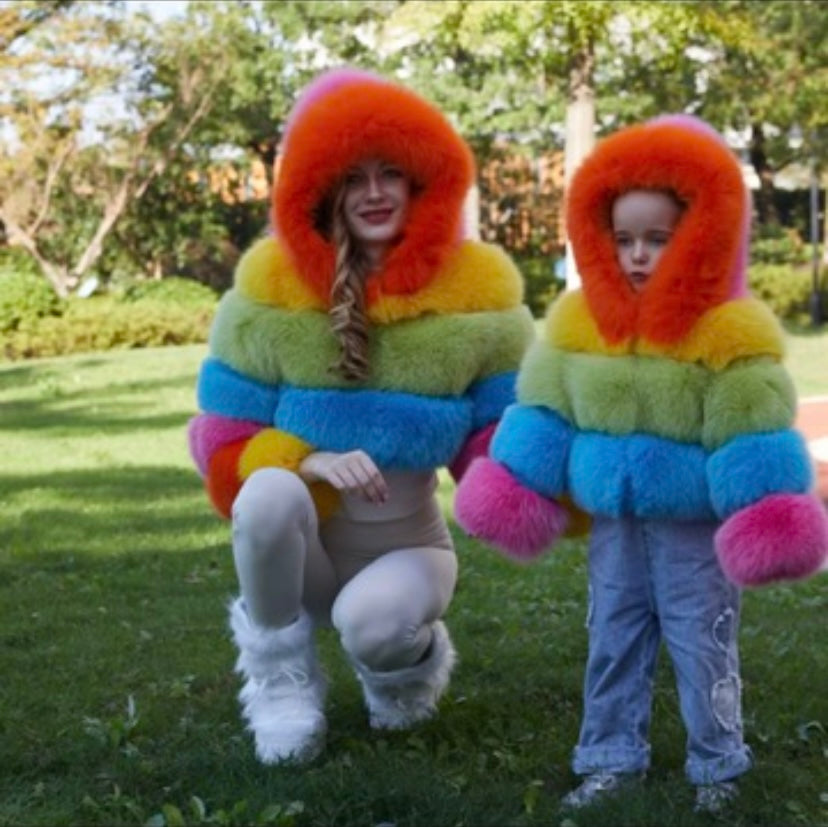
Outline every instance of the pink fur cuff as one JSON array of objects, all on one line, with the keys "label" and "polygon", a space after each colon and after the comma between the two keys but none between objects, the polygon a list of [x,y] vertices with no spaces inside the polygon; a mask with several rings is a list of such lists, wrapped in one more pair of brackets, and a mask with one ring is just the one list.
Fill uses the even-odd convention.
[{"label": "pink fur cuff", "polygon": [[496,423],[491,423],[471,434],[457,455],[448,467],[448,469],[456,483],[463,477],[475,458],[488,455],[488,449],[496,427]]},{"label": "pink fur cuff", "polygon": [[749,587],[758,586],[777,581],[802,579],[815,573],[824,565],[828,551],[828,515],[822,503],[812,494],[778,494],[769,496],[732,514],[717,531],[715,539],[716,552],[725,575],[737,585]]},{"label": "pink fur cuff", "polygon": [[549,548],[564,532],[568,518],[567,513],[560,505],[521,485],[508,470],[489,458],[482,457],[474,460],[459,484],[456,493],[454,507],[456,521],[469,535],[478,538],[514,559],[531,560]]},{"label": "pink fur cuff", "polygon": [[224,445],[251,437],[263,427],[258,423],[242,420],[237,420],[210,414],[199,414],[191,419],[188,426],[188,437],[190,453],[202,477],[207,476],[207,469],[210,459],[215,452]]}]

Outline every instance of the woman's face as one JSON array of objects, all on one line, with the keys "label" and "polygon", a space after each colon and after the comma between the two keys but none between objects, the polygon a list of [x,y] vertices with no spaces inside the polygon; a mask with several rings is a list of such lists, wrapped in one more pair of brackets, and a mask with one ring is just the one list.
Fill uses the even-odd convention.
[{"label": "woman's face", "polygon": [[657,190],[642,189],[629,191],[614,202],[612,210],[612,226],[615,248],[620,267],[634,291],[639,292],[644,289],[672,236],[683,209],[670,194]]},{"label": "woman's face", "polygon": [[345,178],[344,211],[345,222],[351,234],[363,247],[368,254],[376,262],[400,234],[404,225],[410,198],[411,183],[403,171],[392,163],[373,158],[360,162],[348,171]]}]

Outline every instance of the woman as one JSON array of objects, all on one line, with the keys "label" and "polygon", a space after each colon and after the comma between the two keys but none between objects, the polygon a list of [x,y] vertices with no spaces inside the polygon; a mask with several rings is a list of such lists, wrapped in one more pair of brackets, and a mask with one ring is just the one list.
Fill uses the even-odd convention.
[{"label": "woman", "polygon": [[239,652],[237,670],[246,678],[240,697],[260,761],[308,760],[322,749],[326,727],[324,708],[325,682],[314,652],[314,626],[332,623],[363,687],[372,727],[402,729],[433,715],[456,658],[443,618],[455,588],[457,565],[449,530],[435,498],[436,468],[446,464],[457,479],[474,456],[484,453],[495,424],[513,395],[515,370],[533,334],[532,318],[522,302],[522,281],[509,259],[495,246],[462,240],[462,205],[475,173],[471,152],[440,112],[410,91],[366,72],[338,70],[321,75],[301,96],[287,124],[272,209],[276,237],[261,240],[246,253],[216,315],[197,393],[202,412],[190,425],[190,447],[216,510],[232,518],[234,558],[242,594],[232,603],[230,623]]}]

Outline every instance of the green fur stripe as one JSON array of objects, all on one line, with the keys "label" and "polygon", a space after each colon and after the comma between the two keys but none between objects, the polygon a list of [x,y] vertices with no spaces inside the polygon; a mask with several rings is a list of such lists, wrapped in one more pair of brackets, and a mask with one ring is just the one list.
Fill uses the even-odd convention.
[{"label": "green fur stripe", "polygon": [[737,435],[754,432],[774,431],[793,427],[797,404],[794,384],[785,368],[772,357],[757,357],[739,361],[728,369],[714,375],[705,401],[703,443],[708,448],[716,448]]},{"label": "green fur stripe", "polygon": [[517,379],[516,392],[518,401],[527,405],[543,405],[555,411],[568,420],[574,422],[570,393],[564,378],[565,363],[569,357],[568,353],[550,344],[544,340],[538,340],[530,347],[525,356]]},{"label": "green fur stripe", "polygon": [[[433,395],[462,394],[472,381],[505,371],[516,370],[523,354],[534,336],[534,323],[527,307],[521,306],[507,310],[473,313],[431,314],[389,325],[371,327],[370,358],[372,373],[366,387]],[[353,387],[329,369],[338,356],[338,344],[330,329],[327,314],[316,311],[291,311],[259,304],[232,289],[222,298],[209,340],[211,354],[239,372],[265,383],[283,382],[307,388]]]},{"label": "green fur stripe", "polygon": [[684,363],[657,357],[596,355],[566,352],[545,342],[536,342],[527,354],[518,379],[517,392],[519,402],[529,405],[543,405],[556,411],[582,430],[592,430],[613,435],[644,433],[690,443],[699,443],[711,451],[736,435],[790,427],[795,410],[795,394],[787,373],[774,359],[762,357],[739,361],[724,371],[714,372],[697,363]]}]

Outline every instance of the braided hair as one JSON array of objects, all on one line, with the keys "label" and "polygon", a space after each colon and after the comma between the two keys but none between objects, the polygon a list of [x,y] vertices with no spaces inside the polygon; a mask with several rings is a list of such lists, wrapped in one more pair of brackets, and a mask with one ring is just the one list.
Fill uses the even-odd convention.
[{"label": "braided hair", "polygon": [[331,368],[348,381],[365,381],[370,371],[368,356],[369,346],[369,326],[365,305],[365,281],[369,271],[367,258],[351,234],[347,226],[344,213],[344,204],[346,188],[343,182],[338,188],[333,199],[332,212],[332,238],[336,252],[334,277],[331,290],[331,303],[329,314],[332,329],[339,342],[340,356]]}]

